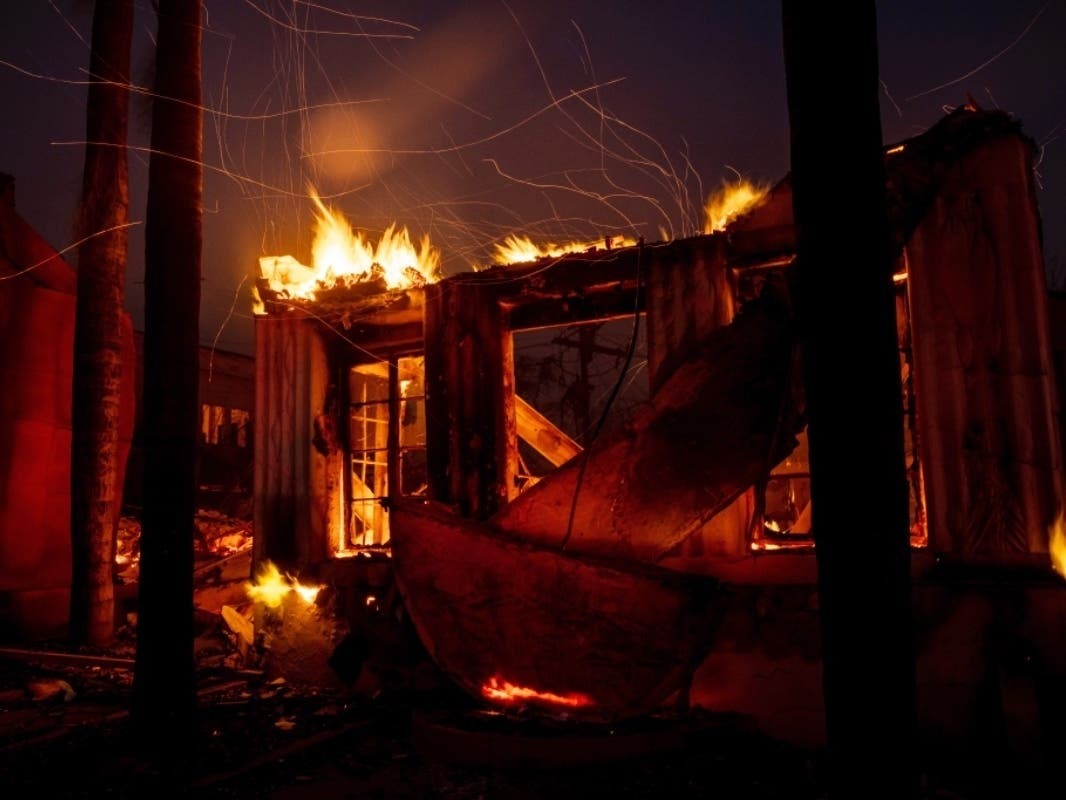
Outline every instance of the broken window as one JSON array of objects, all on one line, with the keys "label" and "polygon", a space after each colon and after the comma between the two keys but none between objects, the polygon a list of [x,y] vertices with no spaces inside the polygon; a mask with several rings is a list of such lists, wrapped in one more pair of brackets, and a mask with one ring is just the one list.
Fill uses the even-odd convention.
[{"label": "broken window", "polygon": [[349,508],[346,540],[340,550],[386,546],[389,540],[388,501],[394,495],[412,496],[425,494],[427,485],[427,466],[425,450],[425,413],[424,358],[411,356],[352,366],[348,372],[348,488]]},{"label": "broken window", "polygon": [[631,418],[636,408],[648,399],[647,363],[645,325],[641,318],[633,355],[626,363],[635,328],[631,317],[590,323],[516,331],[513,335],[515,359],[515,412],[518,443],[518,472],[513,482],[519,490],[527,488],[586,448],[599,428],[602,435]]}]

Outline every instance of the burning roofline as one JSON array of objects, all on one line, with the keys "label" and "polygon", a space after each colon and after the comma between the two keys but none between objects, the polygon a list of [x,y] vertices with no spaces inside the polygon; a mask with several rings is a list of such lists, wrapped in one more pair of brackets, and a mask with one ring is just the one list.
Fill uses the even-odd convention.
[{"label": "burning roofline", "polygon": [[[486,269],[443,276],[439,282],[466,281],[476,282],[525,281],[532,292],[562,272],[588,272],[588,280],[568,280],[563,283],[580,284],[584,291],[594,291],[625,281],[626,267],[619,267],[617,277],[602,267],[606,263],[623,263],[645,249],[716,247],[718,239],[725,243],[729,263],[743,268],[791,258],[796,247],[791,205],[791,173],[787,173],[768,190],[760,203],[732,220],[724,230],[675,240],[611,247],[612,237],[608,237],[603,248],[547,257],[515,264],[494,264]],[[985,111],[969,104],[955,110],[923,133],[885,146],[889,221],[895,248],[900,251],[936,197],[948,164],[955,162],[980,144],[1001,136],[1021,136],[1035,148],[1035,144],[1021,133],[1020,123],[1004,111]],[[265,277],[257,281],[257,292],[263,306],[260,313],[272,317],[298,313],[335,313],[352,316],[413,312],[423,306],[424,285],[391,290],[379,274],[366,279],[316,290],[316,299],[286,297],[286,293],[273,291]]]}]

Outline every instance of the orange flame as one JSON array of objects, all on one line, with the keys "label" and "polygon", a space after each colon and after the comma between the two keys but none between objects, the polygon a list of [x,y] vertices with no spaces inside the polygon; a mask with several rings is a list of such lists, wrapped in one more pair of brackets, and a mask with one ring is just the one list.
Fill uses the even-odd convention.
[{"label": "orange flame", "polygon": [[1061,510],[1049,531],[1049,552],[1053,568],[1066,579],[1066,517]]},{"label": "orange flame", "polygon": [[248,597],[255,602],[260,602],[270,608],[278,608],[289,593],[294,591],[308,604],[314,603],[321,588],[302,584],[290,575],[283,576],[273,562],[267,561],[260,566],[254,583],[246,582],[245,586]]},{"label": "orange flame", "polygon": [[636,239],[620,235],[590,242],[572,242],[560,245],[552,243],[537,245],[528,236],[513,234],[495,245],[495,261],[500,264],[511,264],[531,262],[548,257],[557,258],[570,253],[581,253],[599,249],[613,249],[636,245]]},{"label": "orange flame", "polygon": [[[254,284],[251,288],[252,304],[252,313],[256,316],[262,316],[266,314],[266,308],[258,289]],[[261,274],[263,273],[262,264],[262,258],[261,261]]]},{"label": "orange flame", "polygon": [[260,258],[260,273],[277,295],[289,298],[315,299],[316,291],[341,285],[346,287],[378,277],[382,278],[389,289],[401,289],[433,282],[440,278],[440,252],[431,245],[427,234],[416,247],[405,227],[388,226],[376,245],[354,230],[339,212],[326,206],[312,187],[310,196],[316,207],[315,237],[312,246],[312,266],[306,266],[291,256],[269,256]]},{"label": "orange flame", "polygon": [[593,701],[586,695],[579,693],[573,693],[561,695],[550,692],[543,692],[532,688],[518,686],[494,676],[485,683],[481,689],[483,696],[491,700],[508,704],[531,700],[566,707],[579,707],[592,705]]},{"label": "orange flame", "polygon": [[757,185],[742,178],[724,184],[708,198],[705,207],[706,218],[705,225],[705,234],[724,230],[729,224],[761,203],[769,193],[769,188]]},{"label": "orange flame", "polygon": [[294,582],[292,587],[307,604],[314,604],[322,587],[305,585],[298,582]]}]

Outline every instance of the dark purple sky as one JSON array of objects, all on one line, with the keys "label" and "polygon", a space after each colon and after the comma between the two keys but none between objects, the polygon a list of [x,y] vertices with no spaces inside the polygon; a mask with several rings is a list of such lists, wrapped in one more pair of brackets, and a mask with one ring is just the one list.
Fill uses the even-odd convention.
[{"label": "dark purple sky", "polygon": [[[691,233],[699,223],[696,213],[707,193],[735,170],[770,183],[789,168],[779,2],[645,2],[494,0],[471,2],[324,0],[206,0],[204,88],[206,115],[205,231],[202,340],[247,353],[252,345],[248,290],[260,255],[289,253],[307,261],[310,236],[309,180],[359,227],[377,233],[394,219],[434,239],[449,272],[487,261],[492,242],[515,230],[554,240],[631,232],[654,238]],[[1038,170],[1048,260],[1057,274],[1066,273],[1066,2],[881,2],[879,6],[883,136],[890,142],[918,133],[967,97],[1012,112],[1044,150]],[[84,139],[84,86],[50,80],[81,81],[88,63],[89,3],[70,0],[8,0],[0,12],[0,95],[8,112],[0,133],[0,170],[16,175],[16,200],[21,213],[57,248],[69,245],[81,170],[82,148],[61,143]],[[147,0],[139,0],[132,82],[149,86],[153,21]],[[140,324],[143,230],[133,228],[127,304]],[[146,155],[135,151],[131,161],[131,216],[143,220]],[[134,146],[147,146],[148,103],[135,97],[130,130]],[[826,119],[826,136],[834,135],[834,119]],[[826,164],[826,180],[832,181],[836,165]]]}]

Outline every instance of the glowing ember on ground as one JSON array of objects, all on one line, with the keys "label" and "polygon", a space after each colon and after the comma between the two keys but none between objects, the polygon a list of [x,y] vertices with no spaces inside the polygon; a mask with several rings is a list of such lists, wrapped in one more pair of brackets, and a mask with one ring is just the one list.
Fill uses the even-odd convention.
[{"label": "glowing ember on ground", "polygon": [[756,206],[767,196],[769,188],[759,186],[741,178],[731,182],[727,182],[709,197],[705,206],[706,217],[705,226],[705,234],[724,230],[733,221]]},{"label": "glowing ember on ground", "polygon": [[275,565],[270,561],[266,561],[259,569],[254,583],[246,583],[246,590],[249,598],[256,602],[260,602],[270,608],[278,608],[289,593],[295,591],[308,604],[314,603],[321,588],[302,584],[290,576],[283,576]]},{"label": "glowing ember on ground", "polygon": [[290,255],[260,257],[260,271],[274,293],[287,298],[315,299],[316,291],[341,286],[349,286],[380,277],[389,289],[401,289],[433,282],[440,278],[440,254],[425,235],[416,246],[405,227],[388,226],[375,246],[360,233],[353,231],[349,223],[339,212],[326,206],[312,188],[310,195],[316,207],[315,237],[312,246],[312,266],[304,265]]},{"label": "glowing ember on ground", "polygon": [[561,695],[550,692],[544,692],[528,687],[521,687],[493,676],[482,687],[482,695],[495,702],[514,703],[533,700],[554,705],[568,707],[579,707],[591,705],[593,701],[587,695],[576,693]]},{"label": "glowing ember on ground", "polygon": [[1066,517],[1061,511],[1049,530],[1049,551],[1053,568],[1066,579]]},{"label": "glowing ember on ground", "polygon": [[572,242],[560,245],[552,243],[537,245],[527,236],[512,234],[503,241],[495,245],[495,261],[500,264],[512,264],[530,262],[548,257],[555,258],[572,253],[581,253],[597,249],[613,249],[636,245],[636,240],[629,237],[616,236],[589,242]]},{"label": "glowing ember on ground", "polygon": [[268,561],[261,567],[254,583],[249,583],[246,588],[249,598],[257,602],[261,602],[272,608],[279,607],[284,597],[291,591],[291,587],[273,563]]},{"label": "glowing ember on ground", "polygon": [[756,540],[757,541],[752,541],[750,546],[752,551],[772,551],[786,549],[786,546],[778,543]]}]

